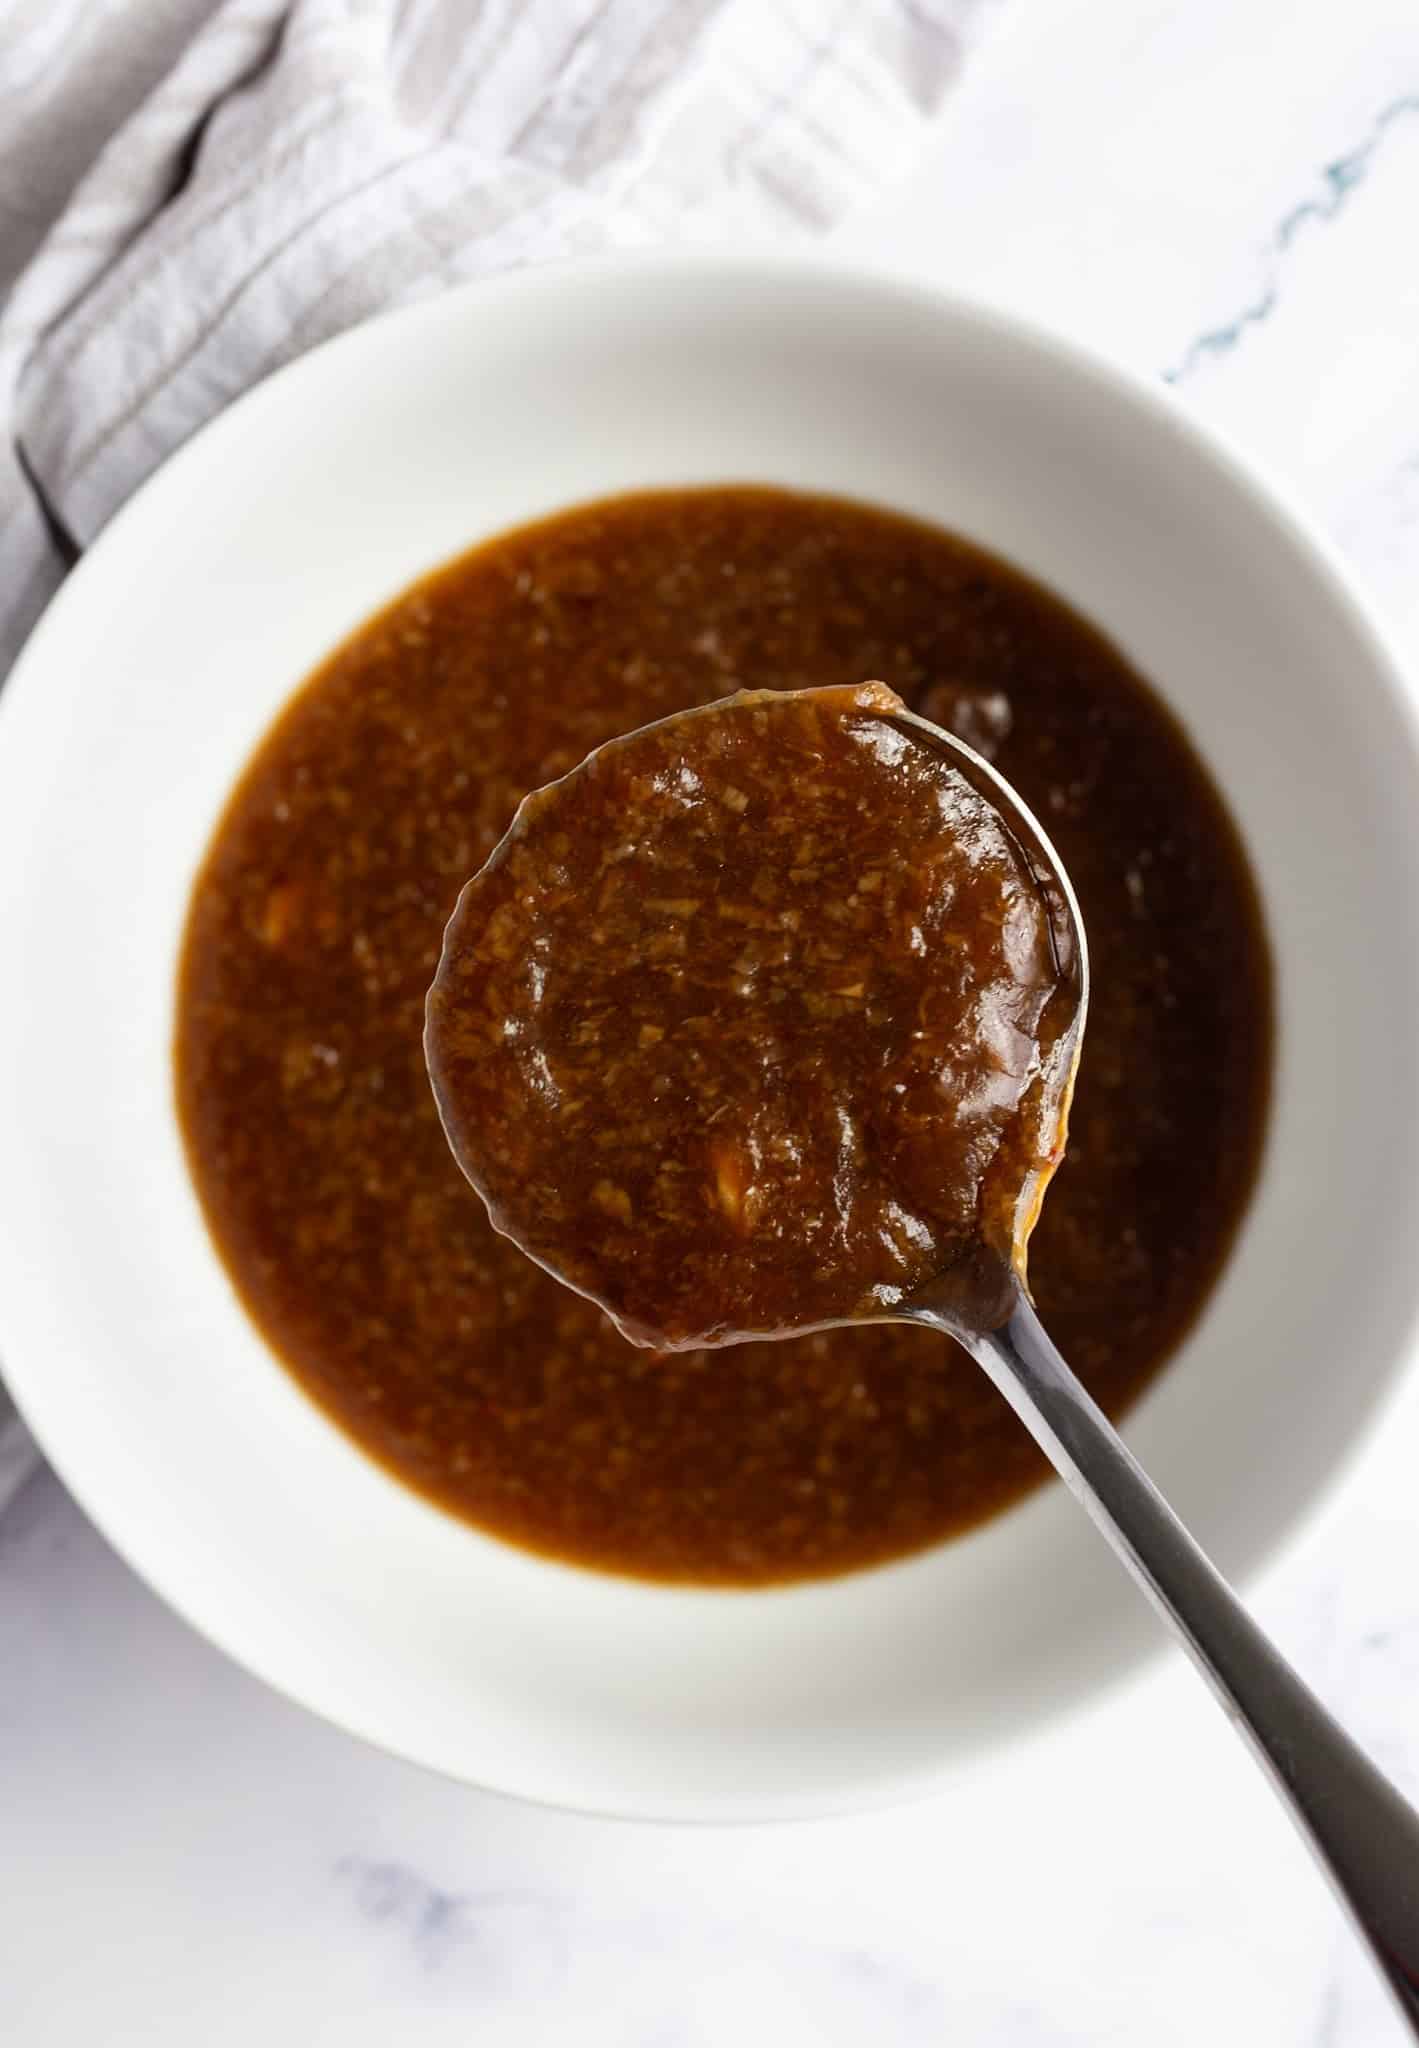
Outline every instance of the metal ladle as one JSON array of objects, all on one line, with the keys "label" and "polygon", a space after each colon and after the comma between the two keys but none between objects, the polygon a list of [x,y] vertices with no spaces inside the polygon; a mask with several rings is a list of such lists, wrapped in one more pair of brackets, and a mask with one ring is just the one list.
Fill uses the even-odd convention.
[{"label": "metal ladle", "polygon": [[[978,1290],[965,1311],[952,1288],[930,1289],[896,1313],[951,1336],[986,1371],[1197,1666],[1285,1803],[1385,1976],[1413,2033],[1419,2039],[1419,1815],[1349,1738],[1256,1625],[1058,1352],[1039,1320],[1023,1278],[1023,1242],[986,1319],[978,1315]],[[1066,872],[1043,830],[1014,791],[987,762],[941,728],[903,712],[891,721],[911,737],[934,746],[994,804],[1031,868],[1050,920],[1063,980],[1077,1001],[1071,1055],[1076,1061],[1088,994],[1087,946],[1079,908]]]}]

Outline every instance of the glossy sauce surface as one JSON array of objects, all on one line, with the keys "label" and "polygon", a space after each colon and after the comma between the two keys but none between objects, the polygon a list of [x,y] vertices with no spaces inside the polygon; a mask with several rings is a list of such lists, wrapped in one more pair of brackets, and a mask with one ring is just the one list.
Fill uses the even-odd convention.
[{"label": "glossy sauce surface", "polygon": [[618,738],[521,805],[508,835],[459,897],[428,1004],[425,1054],[451,1148],[499,1228],[550,1272],[600,1305],[632,1341],[667,1350],[789,1333],[895,1312],[926,1288],[950,1290],[965,1328],[989,1325],[1061,1141],[1080,991],[1057,956],[1050,909],[1028,860],[992,801],[882,684],[742,693]]},{"label": "glossy sauce surface", "polygon": [[178,990],[177,1085],[191,1166],[215,1242],[256,1325],[312,1396],[388,1469],[474,1522],[537,1549],[643,1575],[739,1584],[833,1572],[912,1550],[981,1519],[1042,1476],[1042,1460],[984,1376],[940,1338],[884,1325],[664,1358],[629,1346],[592,1304],[570,1293],[495,1234],[447,1148],[423,1062],[423,1005],[457,893],[502,836],[520,798],[630,727],[747,686],[800,688],[876,677],[991,757],[1042,819],[1075,882],[1089,935],[1094,993],[1066,1154],[1031,1244],[1030,1277],[1048,1327],[1097,1398],[1118,1414],[1175,1346],[1205,1300],[1246,1203],[1263,1131],[1270,1051],[1269,966],[1253,890],[1236,838],[1204,770],[1173,721],[1112,647],[1037,585],[951,535],[859,506],[772,491],[716,489],[642,495],[582,508],[497,540],[432,575],[352,636],[295,696],[237,787],[195,886]]}]

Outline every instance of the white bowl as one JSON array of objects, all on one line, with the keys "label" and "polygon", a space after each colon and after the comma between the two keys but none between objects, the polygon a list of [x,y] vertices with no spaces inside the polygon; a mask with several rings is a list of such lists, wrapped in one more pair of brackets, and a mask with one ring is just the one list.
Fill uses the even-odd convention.
[{"label": "white bowl", "polygon": [[828,1811],[935,1785],[988,1742],[1095,1689],[1157,1640],[1156,1625],[1085,1519],[1056,1486],[975,1534],[911,1561],[827,1583],[744,1594],[655,1587],[546,1563],[474,1532],[395,1484],[310,1405],[244,1318],[209,1244],[179,1146],[169,1067],[176,951],[193,871],[235,775],[290,692],[328,648],[420,572],[482,536],[572,502],[637,485],[754,479],[845,493],[931,518],[1001,551],[1101,623],[1179,712],[1226,790],[1258,869],[1279,967],[1280,1065],[1263,1180],[1237,1249],[1200,1328],[1129,1421],[1130,1440],[1227,1572],[1244,1573],[1294,1525],[1372,1416],[1407,1351],[1419,1283],[1419,1100],[1412,1041],[1419,1005],[1419,778],[1414,734],[1395,670],[1322,550],[1167,398],[1032,330],[956,299],[816,268],[696,256],[544,271],[466,288],[369,325],[299,361],[235,406],[161,471],[80,563],[28,646],[0,711],[0,1358],[45,1451],[112,1541],[170,1602],[253,1671],[350,1730],[467,1780],[552,1802],[637,1815],[728,1818]]}]

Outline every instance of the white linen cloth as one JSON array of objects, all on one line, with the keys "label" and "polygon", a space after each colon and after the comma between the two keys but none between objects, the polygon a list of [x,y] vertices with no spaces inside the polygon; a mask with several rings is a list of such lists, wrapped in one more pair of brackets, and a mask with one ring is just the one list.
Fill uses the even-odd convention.
[{"label": "white linen cloth", "polygon": [[[376,311],[498,269],[600,248],[824,229],[902,160],[946,95],[985,0],[0,0],[0,613],[0,677],[74,556],[164,456],[250,384],[310,346]],[[36,1452],[0,1389],[0,1511],[34,1467]]]}]

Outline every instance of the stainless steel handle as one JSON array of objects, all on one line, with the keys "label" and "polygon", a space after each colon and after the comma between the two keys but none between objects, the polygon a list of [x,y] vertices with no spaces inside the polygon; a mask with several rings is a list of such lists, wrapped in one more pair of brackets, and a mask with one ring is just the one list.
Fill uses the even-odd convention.
[{"label": "stainless steel handle", "polygon": [[1059,1355],[1022,1290],[1004,1326],[984,1335],[956,1334],[986,1370],[1183,1644],[1273,1781],[1392,1988],[1412,2032],[1419,2039],[1419,1815],[1355,1745],[1258,1628]]}]

